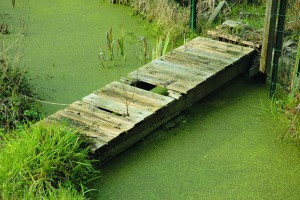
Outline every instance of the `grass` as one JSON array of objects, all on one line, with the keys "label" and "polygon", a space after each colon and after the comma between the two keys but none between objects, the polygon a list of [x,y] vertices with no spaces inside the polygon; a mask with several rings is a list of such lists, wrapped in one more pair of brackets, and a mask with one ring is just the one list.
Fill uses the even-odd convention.
[{"label": "grass", "polygon": [[234,20],[237,19],[241,19],[247,24],[251,27],[256,30],[261,29],[263,28],[264,24],[265,6],[266,8],[265,3],[254,4],[250,4],[245,2],[243,3],[231,5],[232,6],[231,13],[227,16],[226,17],[234,18]]},{"label": "grass", "polygon": [[0,147],[0,158],[1,162],[0,169],[0,199],[22,199],[25,197],[31,197],[39,199],[58,196],[71,196],[75,195],[77,199],[82,199],[86,190],[85,185],[99,175],[92,165],[93,161],[88,158],[89,149],[86,145],[86,141],[80,137],[77,132],[73,130],[69,130],[65,127],[53,125],[49,126],[40,123],[32,126],[21,126],[12,134],[6,134],[2,133]]},{"label": "grass", "polygon": [[29,82],[28,78],[26,76],[26,71],[20,67],[20,62],[23,54],[22,49],[22,44],[23,38],[20,33],[15,40],[7,45],[1,37],[0,40],[1,44],[0,51],[0,127],[7,129],[11,129],[20,123],[28,121],[37,120],[39,117],[39,109],[37,104],[32,100],[37,96],[33,93],[33,89]]},{"label": "grass", "polygon": [[155,31],[157,35],[161,35],[165,36],[169,33],[175,40],[181,38],[183,34],[187,34],[190,32],[189,27],[189,8],[179,6],[179,4],[173,1],[157,0],[150,1],[144,0],[132,0],[131,5],[136,13],[134,14],[139,14],[143,18],[155,23],[156,25],[156,29]]}]

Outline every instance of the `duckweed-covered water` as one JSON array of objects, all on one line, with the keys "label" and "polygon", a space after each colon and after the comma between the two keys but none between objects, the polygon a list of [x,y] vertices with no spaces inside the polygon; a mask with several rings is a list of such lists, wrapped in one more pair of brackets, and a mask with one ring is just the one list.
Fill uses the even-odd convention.
[{"label": "duckweed-covered water", "polygon": [[[112,5],[102,0],[57,0],[53,1],[39,0],[21,0],[16,2],[16,7],[12,8],[9,1],[0,3],[8,9],[3,9],[6,13],[10,13],[11,17],[9,22],[13,21],[13,25],[10,27],[12,34],[5,37],[14,37],[20,28],[20,19],[25,21],[24,33],[25,37],[25,50],[22,61],[28,70],[34,86],[38,95],[42,97],[45,101],[56,103],[68,104],[80,99],[84,96],[121,77],[140,66],[139,58],[141,53],[141,45],[137,43],[139,36],[146,36],[149,50],[153,44],[153,40],[151,36],[151,25],[137,16],[133,16],[133,11],[128,7],[117,5]],[[100,46],[108,58],[106,34],[112,27],[115,55],[117,50],[117,39],[124,35],[124,48],[126,56],[126,61],[120,56],[115,59],[115,66],[108,69],[102,67],[99,58]],[[66,107],[53,104],[43,104],[42,110],[48,114]],[[113,62],[109,62],[109,66],[113,66]]]},{"label": "duckweed-covered water", "polygon": [[285,125],[267,111],[263,111],[263,108],[270,108],[269,101],[267,97],[268,89],[263,85],[242,77],[238,77],[197,103],[186,111],[180,119],[180,126],[167,131],[162,129],[155,132],[110,162],[101,167],[102,177],[94,187],[98,190],[97,199],[224,199],[299,199],[300,193],[299,185],[300,181],[300,155],[298,150],[292,145],[281,143],[277,140],[278,136],[283,133]]},{"label": "duckweed-covered water", "polygon": [[[263,108],[269,108],[269,104],[267,87],[252,80],[242,77],[238,77],[194,105],[181,115],[174,123],[156,131],[146,138],[100,168],[103,176],[92,185],[97,191],[92,194],[91,199],[232,199],[299,199],[300,193],[300,153],[293,145],[281,143],[277,140],[278,136],[284,132],[285,125]],[[1,11],[4,7],[7,13],[11,13],[12,33],[6,37],[11,41],[17,32],[19,22],[17,16],[21,16],[29,23],[25,28],[25,53],[23,57],[23,63],[27,68],[37,93],[45,100],[55,103],[71,103],[112,81],[118,79],[139,66],[139,62],[136,58],[136,45],[137,37],[141,35],[149,36],[151,32],[151,26],[137,17],[133,17],[129,8],[117,5],[111,5],[99,0],[50,1],[38,0],[16,1],[16,8],[11,9],[10,1],[1,2]],[[106,37],[104,33],[112,28],[116,40],[124,30],[127,60],[123,66],[121,60],[116,66],[110,69],[102,68],[98,59],[99,45],[106,46]],[[43,111],[49,114],[65,106],[43,104]]]}]

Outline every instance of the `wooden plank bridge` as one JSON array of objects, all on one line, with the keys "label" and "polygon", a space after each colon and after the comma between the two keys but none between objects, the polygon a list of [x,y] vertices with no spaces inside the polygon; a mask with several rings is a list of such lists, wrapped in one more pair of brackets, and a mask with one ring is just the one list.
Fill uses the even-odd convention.
[{"label": "wooden plank bridge", "polygon": [[[48,123],[67,123],[71,126],[79,129],[81,133],[86,135],[92,138],[92,150],[98,157],[103,162],[123,151],[178,114],[210,92],[222,85],[237,75],[248,70],[255,55],[255,50],[251,48],[230,44],[202,37],[198,37],[184,45],[149,63],[128,74],[128,81],[113,82],[87,96],[50,116],[44,120]],[[160,87],[166,90],[164,95],[155,93],[149,90],[156,87]]]}]

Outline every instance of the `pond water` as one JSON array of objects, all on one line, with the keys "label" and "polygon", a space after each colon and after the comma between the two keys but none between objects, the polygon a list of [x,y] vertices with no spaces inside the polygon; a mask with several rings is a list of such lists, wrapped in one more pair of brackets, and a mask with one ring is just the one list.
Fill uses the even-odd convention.
[{"label": "pond water", "polygon": [[[263,106],[269,109],[268,91],[266,86],[243,77],[238,77],[195,104],[174,121],[177,126],[171,129],[161,128],[114,159],[100,167],[103,176],[92,185],[98,191],[93,193],[92,199],[298,199],[300,195],[300,156],[299,152],[294,146],[278,142],[277,137],[283,133],[285,126],[274,117],[264,111]],[[6,36],[8,40],[13,39],[18,29],[19,19],[23,18],[27,21],[25,31],[25,49],[22,62],[27,68],[37,93],[46,101],[57,103],[72,103],[95,90],[139,67],[139,62],[135,55],[138,51],[137,42],[137,37],[142,35],[149,37],[149,44],[153,43],[151,36],[151,25],[132,15],[130,8],[117,5],[111,5],[101,0],[59,0],[54,1],[36,0],[17,1],[15,8],[11,8],[10,1],[1,2],[1,9],[5,8],[5,12],[13,14],[9,22],[13,24],[10,35]],[[106,45],[106,38],[105,33],[112,27],[115,39],[121,36],[123,30],[125,37],[125,49],[127,56],[125,64],[121,65],[123,59],[116,61],[116,67],[106,69],[101,66],[98,56],[100,44],[104,49]],[[43,104],[43,111],[50,114],[65,106]]]},{"label": "pond water", "polygon": [[271,106],[268,97],[268,87],[243,77],[238,77],[200,101],[183,113],[180,118],[180,126],[167,131],[163,129],[158,130],[108,163],[101,167],[102,176],[97,184],[92,186],[98,190],[95,195],[95,199],[210,199],[298,199],[300,195],[299,185],[300,181],[300,154],[295,146],[282,143],[276,139],[284,132],[285,125],[268,111],[262,111]]},{"label": "pond water", "polygon": [[[13,37],[19,32],[19,23],[20,19],[25,20],[25,49],[22,61],[28,70],[37,94],[45,100],[50,102],[68,104],[80,99],[114,80],[116,80],[140,66],[140,62],[137,58],[141,53],[140,49],[141,45],[138,45],[138,37],[145,36],[148,40],[148,46],[152,47],[153,43],[152,30],[151,25],[137,16],[133,16],[133,11],[128,7],[117,5],[112,5],[101,0],[58,0],[54,1],[38,0],[17,0],[15,9],[10,5],[10,1],[1,2],[1,6],[5,6],[5,12],[11,14],[11,19],[13,25],[10,28],[12,33],[6,37]],[[106,34],[112,27],[113,33],[113,39],[116,40],[124,34],[124,48],[126,56],[126,62],[120,55],[115,62],[115,66],[108,69],[102,67],[99,58],[100,46],[107,55]],[[51,104],[43,104],[42,109],[47,115],[65,107]],[[114,47],[116,52],[117,42],[115,42]],[[109,62],[111,67],[113,62]]]}]

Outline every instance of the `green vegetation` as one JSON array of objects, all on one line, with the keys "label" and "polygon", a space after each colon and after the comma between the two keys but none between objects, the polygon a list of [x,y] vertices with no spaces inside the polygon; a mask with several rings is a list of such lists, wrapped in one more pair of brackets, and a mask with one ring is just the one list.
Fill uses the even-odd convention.
[{"label": "green vegetation", "polygon": [[[82,199],[86,190],[86,184],[98,176],[96,171],[92,165],[93,161],[88,158],[89,147],[86,147],[86,141],[79,137],[78,133],[74,130],[70,131],[64,127],[54,125],[48,126],[40,123],[32,126],[24,126],[19,128],[11,134],[6,134],[2,133],[0,147],[0,158],[1,162],[0,169],[0,199],[22,199],[26,198],[41,199],[61,199],[58,197],[71,197],[77,199]],[[78,193],[75,188],[79,191]]]},{"label": "green vegetation", "polygon": [[140,66],[144,65],[145,64],[149,61],[148,48],[148,43],[146,37],[142,36],[140,36],[137,41],[137,45],[138,45],[137,49],[138,49],[136,53],[136,57],[140,64]]},{"label": "green vegetation", "polygon": [[2,44],[0,48],[0,127],[7,129],[11,129],[20,123],[31,121],[39,119],[38,105],[34,101],[35,95],[27,77],[26,76],[26,71],[20,67],[20,60],[22,56],[21,48],[22,42],[22,38],[20,34],[17,39],[12,43],[8,45],[5,45],[5,42],[1,39]]},{"label": "green vegetation", "polygon": [[170,34],[168,33],[165,39],[162,39],[162,37],[159,37],[156,42],[155,47],[153,47],[152,52],[152,60],[153,60],[160,57],[166,53],[167,53],[167,51],[169,46],[170,40]]},{"label": "green vegetation", "polygon": [[[299,153],[292,148],[273,142],[277,136],[285,142],[299,144],[299,109],[295,108],[300,98],[298,92],[291,98],[278,102],[274,110],[252,106],[258,104],[257,95],[263,96],[268,92],[256,83],[244,81],[231,83],[201,102],[190,109],[187,116],[190,125],[167,132],[160,130],[136,146],[133,151],[128,151],[104,167],[105,177],[99,187],[103,198],[153,199],[178,197],[182,199],[191,198],[206,198],[213,199],[236,198],[287,197],[299,197],[298,190],[299,178],[295,172],[299,163]],[[85,140],[79,137],[76,131],[54,126],[47,127],[41,124],[30,126],[20,126],[21,122],[38,119],[39,113],[34,100],[37,96],[32,92],[33,88],[29,83],[27,74],[20,66],[21,53],[2,42],[0,58],[1,64],[0,79],[0,110],[1,128],[8,130],[17,126],[17,131],[3,131],[0,137],[0,199],[85,199],[87,191],[86,185],[100,174],[92,166],[93,161],[89,159]],[[127,58],[134,58],[133,52],[139,51],[138,59],[141,65],[149,60],[148,51],[148,41],[145,36],[138,39],[139,48],[130,48],[130,44],[136,44],[137,34],[141,32],[135,28],[143,26],[129,18],[122,22],[124,15],[128,14],[126,8],[111,8],[101,1],[97,2],[60,1],[60,7],[50,2],[44,4],[36,0],[31,5],[30,19],[32,24],[30,31],[37,34],[33,36],[29,34],[28,47],[26,54],[27,65],[31,70],[29,76],[38,88],[38,93],[45,93],[55,100],[71,102],[117,78],[121,75],[116,73],[120,68],[111,69],[111,74],[98,69],[99,61],[92,52],[97,52],[98,47],[99,27],[94,26],[100,21],[105,30],[114,25],[113,29],[118,31],[123,24],[138,24],[132,27],[128,27],[117,41],[116,52],[111,29],[101,41],[107,44],[108,58],[100,52],[99,57],[102,66],[107,67],[107,62],[114,62],[120,50],[120,55],[125,59],[127,52],[132,55]],[[155,32],[162,37],[157,40],[156,54],[162,55],[168,47],[169,43],[190,35],[188,25],[189,9],[171,1],[155,0],[131,0],[136,13],[156,23]],[[198,26],[197,33],[204,34],[206,26],[200,26],[206,19],[203,14],[211,10],[213,1],[199,1]],[[254,5],[252,15],[244,17],[247,22],[258,28],[261,23],[261,18],[255,15]],[[124,75],[138,65],[132,60],[121,70]],[[241,1],[231,1],[233,16],[238,14],[238,6]],[[128,116],[129,97],[126,93],[124,102]],[[37,76],[31,71],[46,72],[47,76]],[[8,26],[0,27],[0,32],[8,34]],[[70,12],[76,11],[79,15],[66,15],[66,6]],[[162,88],[156,88],[151,91],[159,93],[167,92]],[[171,36],[163,46],[163,41],[169,31]],[[61,107],[51,108],[47,110],[50,114]],[[243,4],[245,11],[249,10],[250,4]],[[42,5],[46,11],[47,16],[40,12]],[[103,21],[103,16],[111,16],[110,20]],[[97,19],[87,24],[86,19]],[[22,45],[17,40],[15,47]],[[59,37],[53,38],[59,31]],[[264,104],[269,101],[263,98]],[[128,0],[120,0],[127,4]],[[44,26],[49,22],[52,26]],[[144,177],[142,185],[140,177]],[[126,42],[126,54],[124,48]]]},{"label": "green vegetation", "polygon": [[189,27],[189,8],[181,6],[177,3],[173,1],[157,0],[150,1],[146,0],[133,0],[130,2],[136,14],[138,14],[149,21],[154,23],[156,26],[155,31],[157,35],[165,35],[170,34],[174,40],[181,39],[183,34],[187,34],[190,32]]},{"label": "green vegetation", "polygon": [[112,27],[109,32],[106,32],[106,36],[107,50],[109,56],[107,57],[105,52],[100,46],[100,50],[99,57],[101,65],[105,68],[109,68],[111,66],[115,66],[115,62],[117,59],[119,55],[119,49],[120,51],[120,56],[122,56],[122,59],[123,63],[126,59],[126,56],[124,48],[124,32],[122,32],[122,36],[118,39],[117,38],[117,53],[115,53],[114,48],[114,42],[115,44],[116,40],[113,40],[113,34]]}]

